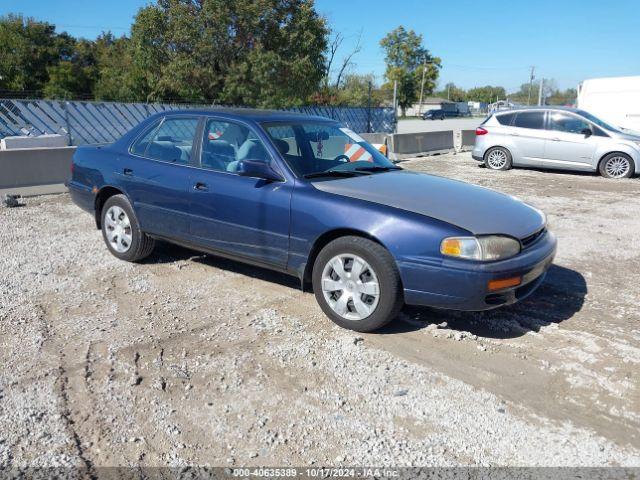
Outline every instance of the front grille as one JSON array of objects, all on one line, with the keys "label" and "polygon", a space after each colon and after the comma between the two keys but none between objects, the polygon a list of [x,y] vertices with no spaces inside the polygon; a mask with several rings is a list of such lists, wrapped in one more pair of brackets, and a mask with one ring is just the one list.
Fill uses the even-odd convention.
[{"label": "front grille", "polygon": [[547,229],[543,227],[543,228],[536,232],[522,239],[521,240],[522,248],[525,249],[534,244],[537,240],[543,236]]}]

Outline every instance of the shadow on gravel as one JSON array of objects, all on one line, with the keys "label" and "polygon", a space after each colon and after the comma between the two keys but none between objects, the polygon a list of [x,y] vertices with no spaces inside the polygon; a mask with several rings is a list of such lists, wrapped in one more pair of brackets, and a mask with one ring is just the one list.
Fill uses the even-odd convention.
[{"label": "shadow on gravel", "polygon": [[[434,309],[423,307],[405,306],[398,319],[374,333],[381,334],[397,334],[419,330],[429,326],[447,324],[439,328],[455,331],[463,331],[483,337],[502,339],[519,337],[531,331],[537,332],[543,327],[561,322],[570,318],[582,308],[587,290],[586,281],[579,272],[556,265],[552,265],[543,284],[528,298],[513,305],[483,312],[464,312]],[[150,264],[170,263],[189,260],[261,280],[276,283],[299,291],[300,285],[296,278],[282,273],[199,252],[164,242],[158,242],[154,254],[143,262]]]},{"label": "shadow on gravel", "polygon": [[406,306],[397,320],[378,332],[384,334],[402,333],[422,329],[432,324],[440,325],[446,322],[446,326],[439,327],[457,331],[469,332],[482,337],[502,339],[519,337],[531,331],[538,332],[541,328],[567,320],[582,309],[587,291],[586,281],[579,272],[557,265],[552,265],[543,284],[528,298],[513,305],[483,312],[465,312],[442,310],[420,307]]},{"label": "shadow on gravel", "polygon": [[213,255],[199,252],[165,242],[158,242],[153,254],[142,262],[152,264],[172,263],[183,260],[189,260],[214,267],[231,272],[297,289],[300,290],[300,283],[298,279],[280,272],[274,271],[261,267],[255,266]]}]

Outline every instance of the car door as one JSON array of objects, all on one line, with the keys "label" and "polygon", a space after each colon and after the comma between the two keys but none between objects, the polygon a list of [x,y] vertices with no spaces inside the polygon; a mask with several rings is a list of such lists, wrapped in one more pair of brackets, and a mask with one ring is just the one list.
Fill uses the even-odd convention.
[{"label": "car door", "polygon": [[544,164],[549,167],[562,168],[575,168],[588,170],[592,169],[593,159],[596,152],[598,141],[598,130],[587,121],[569,112],[551,111],[548,115],[547,127],[550,134],[545,147]]},{"label": "car door", "polygon": [[206,120],[203,133],[199,168],[195,169],[190,190],[191,206],[190,234],[194,242],[220,252],[281,268],[286,268],[289,245],[289,221],[292,184],[286,181],[274,182],[238,175],[237,170],[238,162],[244,160],[274,161],[263,141],[253,128],[245,124],[213,117]]},{"label": "car door", "polygon": [[185,238],[189,233],[189,195],[192,170],[190,166],[194,153],[194,142],[200,119],[196,116],[168,116],[151,126],[134,141],[127,155],[121,157],[118,163],[121,170],[119,174],[141,226],[145,232],[173,238]]},{"label": "car door", "polygon": [[544,129],[545,119],[545,111],[541,110],[528,110],[517,113],[510,129],[509,134],[512,145],[512,154],[514,154],[514,164],[529,165],[536,166],[540,165],[544,154],[545,144],[549,133]]}]

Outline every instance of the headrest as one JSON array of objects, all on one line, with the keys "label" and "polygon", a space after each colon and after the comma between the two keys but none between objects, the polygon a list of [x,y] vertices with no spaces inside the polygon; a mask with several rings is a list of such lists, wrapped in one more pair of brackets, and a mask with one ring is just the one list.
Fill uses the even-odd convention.
[{"label": "headrest", "polygon": [[273,142],[280,153],[284,155],[284,154],[288,153],[288,152],[290,148],[289,144],[285,140],[279,139],[273,139]]}]

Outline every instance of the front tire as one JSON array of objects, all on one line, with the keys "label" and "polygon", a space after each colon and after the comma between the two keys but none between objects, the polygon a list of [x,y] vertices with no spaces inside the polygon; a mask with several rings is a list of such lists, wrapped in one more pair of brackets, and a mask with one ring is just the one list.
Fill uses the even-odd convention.
[{"label": "front tire", "polygon": [[612,153],[605,156],[601,161],[599,165],[599,171],[602,176],[606,178],[613,179],[630,178],[633,174],[635,170],[635,166],[633,160],[627,155],[623,153]]},{"label": "front tire", "polygon": [[493,147],[487,151],[484,157],[484,162],[487,168],[494,170],[499,170],[503,171],[512,168],[512,157],[509,151],[502,147]]},{"label": "front tire", "polygon": [[131,262],[137,262],[149,256],[154,249],[155,241],[141,230],[136,216],[130,203],[125,195],[119,194],[108,198],[103,206],[101,224],[103,238],[110,252],[119,259]]},{"label": "front tire", "polygon": [[312,277],[313,288],[316,299],[325,314],[335,323],[344,328],[362,332],[368,332],[376,330],[387,324],[397,316],[403,304],[403,298],[400,277],[395,261],[388,251],[379,244],[368,239],[355,236],[345,236],[332,241],[321,250],[314,263]]}]

